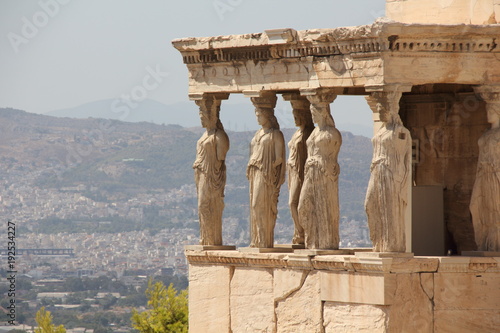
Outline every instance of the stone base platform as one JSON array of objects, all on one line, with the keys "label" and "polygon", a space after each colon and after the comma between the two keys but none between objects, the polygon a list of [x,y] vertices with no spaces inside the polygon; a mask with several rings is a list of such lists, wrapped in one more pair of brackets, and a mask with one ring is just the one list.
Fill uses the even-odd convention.
[{"label": "stone base platform", "polygon": [[266,248],[261,248],[245,247],[242,247],[238,248],[239,253],[240,252],[247,253],[291,253],[294,251],[293,248],[282,247]]},{"label": "stone base platform", "polygon": [[360,257],[381,258],[410,258],[415,257],[413,253],[390,252],[371,252],[363,251],[361,252],[355,251],[354,254],[356,257]]},{"label": "stone base platform", "polygon": [[303,244],[275,244],[274,247],[277,248],[284,248],[301,249],[305,249],[305,245]]},{"label": "stone base platform", "polygon": [[236,248],[235,246],[211,245],[188,245],[184,247],[186,251],[212,251],[217,250],[215,251],[230,250],[235,250]]},{"label": "stone base platform", "polygon": [[238,251],[198,251],[186,250],[189,266],[189,316],[190,332],[359,332],[495,332],[500,325],[500,257],[361,257],[353,255],[309,255],[293,253],[246,253]]},{"label": "stone base platform", "polygon": [[500,257],[500,252],[488,251],[462,251],[462,255],[464,256],[477,257]]},{"label": "stone base platform", "polygon": [[294,253],[299,254],[315,256],[320,255],[348,255],[352,254],[352,250],[337,249],[339,250],[321,249],[298,249],[300,250],[295,250]]}]

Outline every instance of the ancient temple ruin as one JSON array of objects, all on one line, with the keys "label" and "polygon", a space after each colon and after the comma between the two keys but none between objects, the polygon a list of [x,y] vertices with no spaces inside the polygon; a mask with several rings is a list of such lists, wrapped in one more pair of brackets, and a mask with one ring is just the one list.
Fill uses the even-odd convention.
[{"label": "ancient temple ruin", "polygon": [[[299,31],[290,28],[269,30],[260,33],[174,40],[173,44],[181,53],[189,72],[189,97],[199,105],[202,124],[208,130],[198,143],[197,180],[202,241],[200,246],[187,248],[186,254],[190,264],[190,332],[329,332],[366,330],[372,332],[494,331],[500,327],[500,191],[500,49],[498,45],[500,10],[498,1],[447,0],[447,6],[436,7],[436,0],[387,0],[387,17],[365,26]],[[373,112],[374,130],[374,156],[365,205],[374,249],[338,249],[338,211],[336,155],[341,147],[341,140],[330,112],[337,95],[364,95]],[[223,245],[220,234],[225,178],[224,158],[230,144],[218,117],[229,94],[244,94],[255,107],[261,128],[254,137],[247,175],[250,181],[251,247],[245,250]],[[312,118],[316,128],[309,127],[307,147],[289,143],[290,152],[308,149],[300,171],[284,156],[285,148],[273,111],[279,96],[290,102],[301,132],[296,137],[304,136],[306,119]],[[287,164],[289,175],[303,173],[290,202],[296,228],[291,246],[274,247],[272,235],[275,219],[275,198],[284,179]]]}]

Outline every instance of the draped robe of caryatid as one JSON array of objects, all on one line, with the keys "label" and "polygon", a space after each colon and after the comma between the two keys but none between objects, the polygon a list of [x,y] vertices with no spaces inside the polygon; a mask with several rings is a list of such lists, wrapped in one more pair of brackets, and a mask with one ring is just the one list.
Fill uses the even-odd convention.
[{"label": "draped robe of caryatid", "polygon": [[405,211],[408,204],[408,188],[410,179],[411,155],[410,133],[403,125],[395,124],[380,129],[372,139],[373,147],[373,157],[371,165],[371,175],[368,187],[365,203],[371,238],[375,252],[405,252]]},{"label": "draped robe of caryatid", "polygon": [[[250,144],[250,157],[247,169],[247,175],[250,185],[250,215],[251,247],[266,248],[272,248],[274,243],[274,231],[277,215],[277,205],[280,188],[284,181],[286,165],[284,138],[282,133],[279,129],[271,128],[269,129],[261,129],[257,131]],[[277,152],[281,152],[279,157]]]},{"label": "draped robe of caryatid", "polygon": [[472,216],[476,243],[479,251],[493,251],[500,252],[500,128],[495,128],[486,132],[478,141],[479,147],[479,155],[476,176],[471,198],[470,209]]},{"label": "draped robe of caryatid", "polygon": [[291,213],[294,224],[294,235],[292,241],[293,244],[304,244],[304,231],[299,222],[298,209],[300,194],[304,179],[304,174],[305,164],[307,157],[307,144],[306,142],[311,133],[314,128],[306,127],[304,129],[300,128],[294,133],[288,144],[289,150],[289,157],[287,162],[288,168],[289,206],[290,204]]},{"label": "draped robe of caryatid", "polygon": [[337,159],[342,141],[341,133],[333,126],[327,126],[323,129],[316,127],[307,140],[307,147],[308,157],[306,161],[304,175],[304,182],[301,190],[298,209],[299,215],[299,221],[304,230],[305,236],[305,246],[309,249],[338,249],[339,245],[339,212],[338,189],[338,180],[340,169]]},{"label": "draped robe of caryatid", "polygon": [[211,133],[204,133],[197,143],[197,152],[196,159],[193,165],[195,172],[195,180],[197,188],[198,200],[198,211],[200,223],[200,245],[222,245],[222,217],[224,206],[224,191],[226,180],[226,171],[225,160],[219,160],[217,150],[219,146],[224,146],[223,150],[227,151],[229,147],[229,140],[226,133],[223,129],[216,129]]}]

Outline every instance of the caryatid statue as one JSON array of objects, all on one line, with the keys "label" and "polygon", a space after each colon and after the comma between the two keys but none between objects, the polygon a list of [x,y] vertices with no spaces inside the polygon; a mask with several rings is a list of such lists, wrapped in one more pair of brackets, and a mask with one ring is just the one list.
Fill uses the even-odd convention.
[{"label": "caryatid statue", "polygon": [[338,179],[340,171],[338,156],[342,142],[342,136],[336,127],[330,112],[330,104],[336,98],[335,94],[322,92],[307,97],[311,104],[312,119],[317,125],[307,140],[307,158],[304,173],[304,180],[300,194],[298,209],[299,221],[304,230],[305,238],[305,248],[310,249],[331,249],[335,250],[339,248],[339,216]]},{"label": "caryatid statue", "polygon": [[198,198],[198,210],[200,225],[200,245],[213,245],[218,246],[222,245],[222,217],[224,206],[224,192],[226,180],[226,169],[225,162],[226,154],[229,149],[229,139],[219,119],[219,115],[221,100],[212,95],[204,95],[203,99],[195,101],[200,109],[199,113],[202,126],[207,130],[197,142],[197,152],[196,159],[193,165]]},{"label": "caryatid statue", "polygon": [[263,127],[255,133],[250,145],[250,157],[247,169],[247,175],[250,185],[250,230],[251,238],[250,247],[265,248],[272,248],[274,244],[274,229],[276,224],[278,199],[280,188],[285,179],[286,162],[284,137],[279,128],[279,124],[274,114],[274,109],[277,99],[274,93],[263,92],[259,97],[252,97],[251,99],[255,107],[255,113],[259,124]]},{"label": "caryatid statue", "polygon": [[481,95],[486,101],[487,119],[491,125],[491,129],[484,133],[480,138],[478,142],[479,148],[479,153],[476,176],[471,199],[470,208],[474,229],[476,243],[479,251],[491,251],[500,252],[500,87],[495,91],[485,91],[487,87],[479,87],[484,89],[478,89]]},{"label": "caryatid statue", "polygon": [[399,102],[402,92],[374,92],[367,99],[374,112],[378,112],[383,125],[372,138],[373,150],[373,156],[371,166],[371,175],[368,186],[365,202],[365,209],[367,214],[371,240],[374,252],[405,252],[406,248],[405,229],[405,213],[409,198],[409,189],[411,178],[411,134],[404,126],[399,116]]},{"label": "caryatid statue", "polygon": [[293,244],[304,244],[304,228],[299,224],[298,207],[300,194],[304,178],[304,170],[307,157],[307,146],[306,142],[314,128],[310,108],[310,104],[306,97],[301,96],[298,93],[294,94],[283,94],[284,99],[291,102],[295,123],[298,128],[292,137],[288,144],[289,152],[289,157],[287,163],[289,195],[289,205],[294,225],[294,233],[292,241]]}]

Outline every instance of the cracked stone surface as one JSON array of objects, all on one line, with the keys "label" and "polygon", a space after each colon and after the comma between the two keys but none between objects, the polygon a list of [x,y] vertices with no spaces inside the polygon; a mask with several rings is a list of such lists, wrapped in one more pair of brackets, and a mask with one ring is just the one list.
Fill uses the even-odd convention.
[{"label": "cracked stone surface", "polygon": [[[321,304],[319,276],[318,272],[313,272],[309,273],[306,271],[304,275],[305,278],[302,285],[289,294],[284,298],[278,298],[275,302],[276,306],[275,310],[277,326],[277,332],[282,333],[309,332],[322,332],[322,308]],[[279,283],[277,280],[275,284]]]},{"label": "cracked stone surface", "polygon": [[363,332],[380,333],[387,332],[389,313],[389,306],[357,304],[350,304],[334,302],[325,302],[324,307],[324,325],[325,333]]},{"label": "cracked stone surface", "polygon": [[389,328],[388,332],[433,332],[433,306],[432,301],[428,296],[421,283],[421,277],[417,272],[412,274],[397,274],[395,295],[393,299],[394,300],[390,310]]}]

